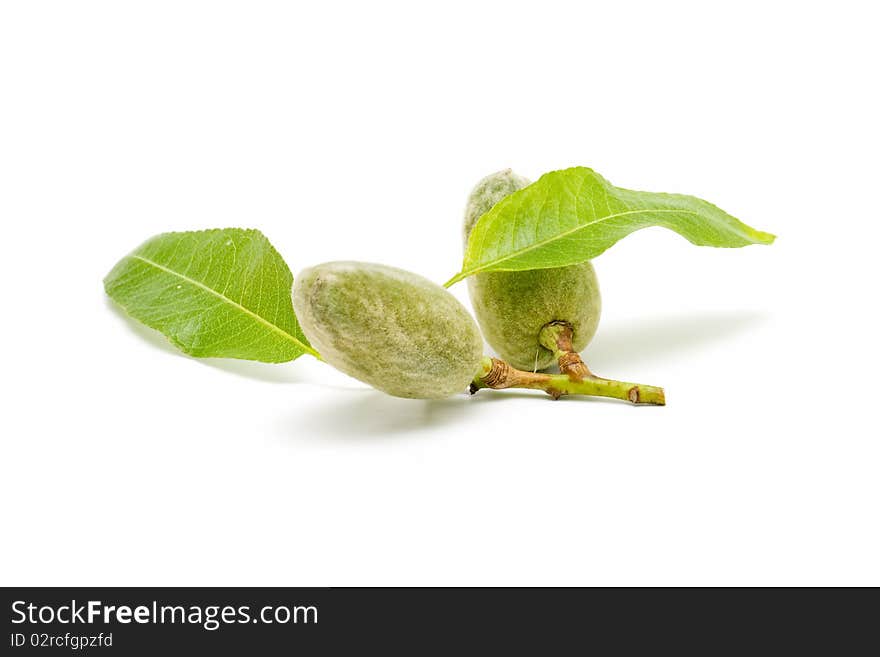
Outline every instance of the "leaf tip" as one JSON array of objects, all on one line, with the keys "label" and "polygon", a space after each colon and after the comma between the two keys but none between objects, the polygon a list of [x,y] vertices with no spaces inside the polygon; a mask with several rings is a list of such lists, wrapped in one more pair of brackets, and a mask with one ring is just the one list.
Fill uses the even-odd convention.
[{"label": "leaf tip", "polygon": [[762,231],[754,230],[754,236],[757,243],[763,245],[770,245],[774,243],[777,236],[774,234]]}]

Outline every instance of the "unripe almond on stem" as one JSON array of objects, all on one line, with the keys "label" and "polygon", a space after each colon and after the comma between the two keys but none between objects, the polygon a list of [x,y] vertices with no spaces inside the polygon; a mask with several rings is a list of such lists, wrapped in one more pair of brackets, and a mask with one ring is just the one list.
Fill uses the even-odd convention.
[{"label": "unripe almond on stem", "polygon": [[[612,397],[638,404],[665,405],[665,394],[662,388],[602,378],[592,373],[579,355],[593,337],[599,321],[601,302],[595,272],[589,261],[567,267],[506,272],[483,272],[469,277],[468,282],[472,304],[486,340],[505,359],[484,358],[481,372],[470,387],[474,391],[483,388],[525,388],[540,389],[555,398],[570,394]],[[505,197],[527,186],[530,182],[507,169],[488,176],[479,182],[470,194],[464,218],[464,240],[466,249],[471,231],[479,219]],[[561,374],[553,375],[536,372],[558,362]]]},{"label": "unripe almond on stem", "polygon": [[481,368],[483,342],[477,326],[464,307],[448,291],[421,276],[399,269],[377,264],[354,262],[331,262],[303,270],[295,280],[293,291],[293,306],[303,332],[325,361],[343,372],[393,396],[424,399],[441,398],[466,390]]},{"label": "unripe almond on stem", "polygon": [[[479,273],[467,279],[473,308],[486,340],[502,358],[517,368],[528,370],[541,370],[550,366],[556,359],[553,352],[541,344],[540,334],[544,327],[553,322],[565,322],[572,328],[572,350],[580,352],[587,346],[596,332],[601,312],[601,300],[597,278],[591,262],[564,267],[523,271]],[[529,181],[507,169],[487,176],[476,185],[469,197],[464,220],[464,236],[465,248],[471,230],[479,218],[505,197],[527,186]]]}]

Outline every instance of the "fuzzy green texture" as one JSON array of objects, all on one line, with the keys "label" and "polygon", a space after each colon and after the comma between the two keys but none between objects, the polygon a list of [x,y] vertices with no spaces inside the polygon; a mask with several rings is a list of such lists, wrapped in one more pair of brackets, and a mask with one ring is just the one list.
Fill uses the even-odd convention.
[{"label": "fuzzy green texture", "polygon": [[304,333],[326,362],[345,373],[393,396],[426,399],[446,397],[465,390],[480,369],[483,343],[478,327],[467,311],[448,291],[421,276],[399,269],[377,264],[354,262],[330,262],[304,270],[297,276],[293,289],[293,306]]},{"label": "fuzzy green texture", "polygon": [[[595,334],[601,314],[601,299],[596,275],[590,261],[565,267],[519,271],[478,273],[468,278],[470,298],[485,339],[501,357],[517,368],[525,370],[542,370],[554,363],[553,352],[540,345],[538,336],[545,325],[554,321],[565,321],[573,327],[573,347],[580,352],[587,346]],[[505,197],[527,186],[529,181],[508,169],[490,175],[479,182],[471,193],[465,212],[464,227],[465,249],[469,234],[479,218]]]},{"label": "fuzzy green texture", "polygon": [[470,233],[478,219],[488,211],[503,198],[529,185],[529,180],[516,174],[509,168],[492,174],[482,179],[474,188],[470,194],[466,207],[463,228],[463,242],[466,249]]}]

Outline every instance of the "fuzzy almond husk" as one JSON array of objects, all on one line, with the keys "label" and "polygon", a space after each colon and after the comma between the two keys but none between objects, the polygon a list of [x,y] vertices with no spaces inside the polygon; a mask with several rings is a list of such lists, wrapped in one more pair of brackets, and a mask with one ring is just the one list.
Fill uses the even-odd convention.
[{"label": "fuzzy almond husk", "polygon": [[[572,343],[575,351],[583,351],[595,334],[601,314],[601,298],[595,271],[590,262],[565,267],[524,271],[479,273],[467,279],[473,308],[486,341],[505,360],[518,369],[529,370],[542,370],[554,363],[553,353],[539,343],[539,333],[545,325],[553,321],[569,323],[573,332]],[[469,196],[464,219],[465,248],[471,230],[478,219],[506,196],[528,185],[528,180],[507,169],[487,176],[477,184]]]},{"label": "fuzzy almond husk", "polygon": [[409,398],[442,398],[466,390],[479,369],[483,350],[483,341],[475,322],[465,308],[446,290],[425,278],[404,270],[377,264],[354,262],[330,262],[301,271],[293,286],[293,305],[304,334],[327,362],[343,372],[393,396]]}]

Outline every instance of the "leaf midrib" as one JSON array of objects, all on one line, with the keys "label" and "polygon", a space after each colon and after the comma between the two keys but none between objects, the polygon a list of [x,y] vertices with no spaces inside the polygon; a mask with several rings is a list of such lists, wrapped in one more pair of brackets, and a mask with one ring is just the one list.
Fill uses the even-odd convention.
[{"label": "leaf midrib", "polygon": [[296,345],[310,355],[320,359],[318,352],[303,343],[285,330],[224,295],[197,280],[162,265],[148,258],[135,254],[129,254],[127,257],[141,261],[155,268],[178,278],[217,297],[226,303],[240,310],[268,328]]},{"label": "leaf midrib", "polygon": [[463,270],[460,274],[470,275],[488,267],[495,265],[541,247],[552,242],[565,237],[593,225],[609,220],[627,215],[645,213],[674,213],[695,215],[699,217],[700,213],[689,210],[669,209],[642,209],[622,212],[604,216],[587,223],[580,225],[552,236],[549,238],[513,252],[503,257],[482,263],[476,268]]}]

